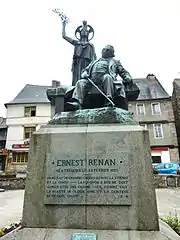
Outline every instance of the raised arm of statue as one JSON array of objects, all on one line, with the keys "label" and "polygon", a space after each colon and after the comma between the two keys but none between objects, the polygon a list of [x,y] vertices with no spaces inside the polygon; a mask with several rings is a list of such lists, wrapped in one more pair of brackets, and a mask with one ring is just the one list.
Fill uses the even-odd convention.
[{"label": "raised arm of statue", "polygon": [[62,37],[67,41],[73,45],[76,45],[78,42],[75,40],[67,36],[66,35],[66,24],[68,24],[69,20],[69,18],[62,12],[60,12],[58,8],[54,8],[53,10],[52,8],[52,11],[58,14],[62,22]]},{"label": "raised arm of statue", "polygon": [[77,44],[77,40],[75,40],[71,38],[66,35],[66,23],[62,23],[63,27],[62,25],[62,37],[67,41],[73,45],[76,45]]}]

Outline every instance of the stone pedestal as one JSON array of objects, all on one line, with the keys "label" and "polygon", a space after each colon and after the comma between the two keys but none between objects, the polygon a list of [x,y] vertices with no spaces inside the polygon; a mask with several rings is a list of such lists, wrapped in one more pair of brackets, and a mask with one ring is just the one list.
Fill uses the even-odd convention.
[{"label": "stone pedestal", "polygon": [[23,218],[23,227],[53,228],[90,229],[108,229],[113,230],[117,229],[126,230],[158,230],[158,219],[154,187],[152,183],[152,171],[148,132],[144,130],[138,125],[103,124],[79,125],[48,125],[42,128],[34,134],[31,143],[29,167],[29,173],[26,184],[26,188]]},{"label": "stone pedestal", "polygon": [[92,233],[97,234],[97,239],[100,240],[110,239],[115,240],[158,240],[179,239],[172,230],[161,222],[159,232],[159,225],[152,171],[152,165],[148,132],[134,122],[132,115],[128,112],[120,109],[112,108],[105,108],[97,110],[81,110],[74,113],[63,113],[56,115],[50,123],[34,133],[31,142],[28,169],[28,176],[26,182],[26,186],[22,224],[24,229],[3,238],[5,240],[12,239],[16,239],[20,240],[25,239],[54,240],[59,239],[63,240],[72,239],[72,235],[76,233]]}]

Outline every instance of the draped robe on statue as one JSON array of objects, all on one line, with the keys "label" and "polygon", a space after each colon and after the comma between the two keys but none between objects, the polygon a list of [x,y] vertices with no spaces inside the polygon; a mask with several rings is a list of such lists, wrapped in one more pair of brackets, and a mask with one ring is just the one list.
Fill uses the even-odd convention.
[{"label": "draped robe on statue", "polygon": [[83,44],[76,40],[73,40],[72,43],[74,46],[74,50],[72,68],[73,77],[72,81],[72,85],[75,86],[76,83],[81,77],[82,70],[87,67],[90,63],[91,62],[96,59],[96,57],[94,45],[88,42],[84,44]]}]

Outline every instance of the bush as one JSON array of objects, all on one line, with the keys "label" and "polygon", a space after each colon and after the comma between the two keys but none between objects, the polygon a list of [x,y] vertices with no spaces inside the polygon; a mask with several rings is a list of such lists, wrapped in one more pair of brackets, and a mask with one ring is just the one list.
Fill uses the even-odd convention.
[{"label": "bush", "polygon": [[16,174],[2,174],[1,173],[0,178],[16,178]]},{"label": "bush", "polygon": [[0,174],[0,178],[16,178],[16,172],[13,170],[9,170],[11,171],[3,172]]},{"label": "bush", "polygon": [[166,218],[162,220],[167,223],[176,233],[180,235],[180,220],[177,216],[177,213],[174,217],[170,216],[169,216]]},{"label": "bush", "polygon": [[0,228],[0,237],[4,236],[5,234],[4,230]]},{"label": "bush", "polygon": [[18,227],[21,226],[21,221],[18,223],[13,223],[7,228],[0,228],[0,237],[1,237],[7,234],[8,233],[9,233],[14,230]]}]

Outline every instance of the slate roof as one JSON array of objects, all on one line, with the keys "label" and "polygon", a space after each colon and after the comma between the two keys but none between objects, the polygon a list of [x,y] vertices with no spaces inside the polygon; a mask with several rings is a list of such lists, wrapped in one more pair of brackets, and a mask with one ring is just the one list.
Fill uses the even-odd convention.
[{"label": "slate roof", "polygon": [[13,100],[7,103],[5,103],[5,106],[13,104],[33,103],[49,103],[49,101],[46,95],[46,90],[52,86],[46,86],[34,85],[26,84],[25,86]]},{"label": "slate roof", "polygon": [[[170,98],[170,97],[161,84],[158,80],[153,74],[149,74],[146,78],[142,78],[134,79],[134,81],[138,86],[140,89],[140,94],[137,100],[141,100],[162,99],[166,99]],[[46,86],[34,85],[26,84],[25,86],[13,100],[5,104],[5,106],[13,104],[35,103],[49,103],[49,101],[46,94],[47,89],[53,87],[51,86]]]},{"label": "slate roof", "polygon": [[160,99],[166,99],[170,98],[170,97],[166,91],[156,77],[151,75],[151,77],[149,78],[142,78],[134,79],[134,83],[136,83],[140,90],[140,92],[139,96],[137,100],[143,100]]}]

